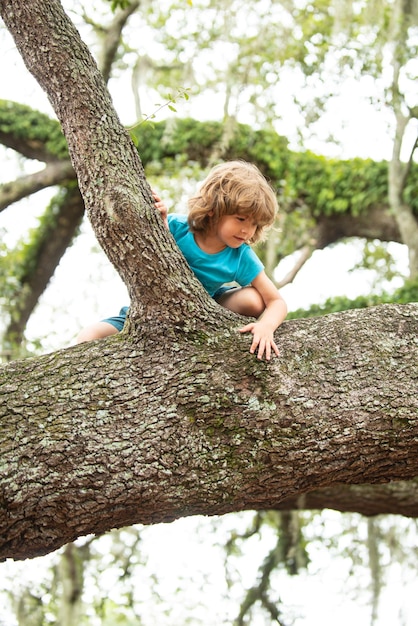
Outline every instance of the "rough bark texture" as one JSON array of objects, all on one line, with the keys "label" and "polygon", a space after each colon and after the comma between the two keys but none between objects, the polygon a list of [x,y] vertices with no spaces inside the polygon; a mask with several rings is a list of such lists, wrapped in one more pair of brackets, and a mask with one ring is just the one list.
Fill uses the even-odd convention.
[{"label": "rough bark texture", "polygon": [[391,305],[284,324],[277,337],[283,355],[273,363],[260,362],[248,353],[248,341],[234,332],[185,333],[179,328],[144,328],[138,336],[126,334],[34,359],[14,362],[1,370],[1,557],[21,558],[45,553],[83,534],[100,532],[127,524],[160,522],[191,514],[220,514],[237,510],[274,508],[287,499],[325,486],[406,480],[418,475],[418,430],[417,363],[418,305]]},{"label": "rough bark texture", "polygon": [[308,509],[312,510],[333,509],[342,512],[360,513],[367,516],[373,516],[381,514],[395,514],[414,518],[418,517],[418,480],[414,480],[376,485],[337,485],[313,491],[294,498],[284,500],[274,507],[278,510]]},{"label": "rough bark texture", "polygon": [[285,500],[331,485],[385,482],[410,479],[418,474],[417,361],[418,305],[382,307],[284,324],[276,337],[283,354],[272,363],[260,362],[248,353],[249,340],[235,332],[240,320],[211,301],[191,273],[154,210],[139,158],[114,111],[100,73],[57,0],[0,0],[0,11],[27,64],[48,93],[64,129],[79,184],[97,237],[127,284],[131,297],[131,318],[125,333],[99,342],[8,365],[0,370],[1,481],[0,486],[0,557],[24,558],[46,553],[82,535],[138,522],[150,523],[198,513],[215,514],[246,509],[273,508]]}]

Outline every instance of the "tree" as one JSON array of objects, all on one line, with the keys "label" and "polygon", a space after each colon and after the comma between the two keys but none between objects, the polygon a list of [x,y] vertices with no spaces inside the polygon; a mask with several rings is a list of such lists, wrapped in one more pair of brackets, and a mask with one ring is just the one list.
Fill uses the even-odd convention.
[{"label": "tree", "polygon": [[[46,288],[58,264],[77,233],[84,214],[84,204],[76,183],[76,176],[70,161],[66,143],[59,124],[46,116],[10,102],[2,102],[0,140],[4,145],[13,149],[26,158],[46,163],[43,170],[20,178],[2,187],[0,195],[0,210],[21,199],[49,186],[60,185],[60,191],[51,201],[42,218],[40,226],[32,235],[30,245],[26,241],[23,257],[14,269],[18,277],[18,285],[2,294],[6,300],[5,307],[10,317],[4,336],[4,351],[7,355],[16,353],[16,348],[22,344],[25,327],[40,297]],[[117,14],[108,27],[100,29],[103,40],[99,66],[105,82],[109,80],[111,66],[116,56],[122,30],[128,19],[137,8],[139,3],[133,0]],[[20,118],[16,125],[16,117]]]},{"label": "tree", "polygon": [[[279,190],[284,186],[281,197],[282,215],[282,230],[279,240],[276,233],[263,253],[268,267],[275,267],[278,261],[296,249],[307,250],[302,265],[315,248],[323,248],[348,237],[363,237],[371,240],[402,241],[396,221],[387,204],[387,164],[359,160],[347,161],[331,160],[308,153],[294,153],[288,149],[286,140],[272,131],[254,130],[240,123],[236,128],[224,153],[224,158],[242,158],[256,163]],[[45,170],[4,185],[0,195],[0,205],[6,207],[26,193],[32,193],[38,189],[37,185],[62,184],[61,191],[54,197],[42,218],[41,225],[22,246],[4,256],[3,264],[13,268],[12,288],[3,294],[3,305],[11,319],[7,327],[4,341],[8,349],[21,341],[28,320],[70,242],[77,232],[84,212],[82,199],[69,176],[75,177],[57,122],[22,105],[0,102],[0,136],[5,144],[26,155],[30,145],[38,160],[47,161]],[[155,172],[155,162],[164,163],[164,170],[171,166],[176,173],[176,156],[180,154],[205,168],[222,136],[222,122],[205,123],[178,119],[138,127],[134,135],[139,146],[143,163]],[[300,267],[299,263],[281,285],[292,280]],[[24,132],[24,140],[17,140]],[[58,175],[51,179],[51,171]]]},{"label": "tree", "polygon": [[[376,3],[358,3],[354,12],[352,3],[338,3],[335,14],[332,0],[308,8],[267,2],[262,6],[228,0],[201,8],[198,4],[176,3],[151,9],[132,1],[112,4],[123,7],[107,25],[99,24],[90,15],[83,18],[99,36],[101,45],[97,53],[100,68],[106,81],[119,70],[122,50],[132,55],[132,46],[139,47],[127,35],[117,48],[117,42],[128,19],[135,19],[134,33],[152,28],[152,39],[159,42],[165,51],[154,60],[141,51],[135,66],[135,77],[144,81],[152,68],[152,79],[146,89],[157,88],[161,99],[174,90],[173,75],[179,84],[192,85],[192,93],[196,91],[192,58],[198,56],[201,48],[210,51],[210,81],[199,75],[206,98],[210,98],[215,84],[217,92],[224,90],[226,118],[223,123],[200,125],[171,119],[151,133],[142,125],[136,128],[144,165],[156,159],[178,164],[179,153],[206,166],[208,158],[238,156],[257,162],[280,190],[283,210],[282,238],[274,239],[265,254],[266,261],[273,266],[285,255],[298,249],[301,254],[294,268],[284,280],[291,281],[315,248],[322,248],[347,236],[408,242],[413,270],[416,212],[414,163],[401,164],[399,149],[414,118],[414,108],[399,90],[399,82],[407,85],[408,62],[416,57],[413,42],[408,35],[413,30],[415,15],[406,7],[402,24],[396,17],[403,7]],[[8,355],[22,340],[26,323],[68,245],[77,232],[84,209],[80,196],[68,183],[75,180],[65,145],[55,123],[15,103],[3,102],[0,106],[0,140],[26,157],[36,158],[47,165],[44,171],[4,185],[0,192],[0,208],[45,185],[60,184],[63,188],[47,209],[41,226],[20,249],[7,256],[16,269],[8,290],[1,295],[10,319],[4,337],[5,351]],[[396,149],[388,171],[387,163],[369,163],[356,159],[348,163],[307,154],[291,154],[284,140],[269,128],[269,123],[279,116],[277,91],[282,76],[291,68],[292,76],[302,73],[306,80],[306,93],[311,94],[310,84],[315,83],[315,98],[296,102],[307,120],[320,118],[327,93],[318,94],[318,86],[330,72],[328,58],[343,77],[348,72],[373,74],[376,80],[380,77],[386,48],[398,51],[392,58],[394,77],[386,92],[392,96],[386,102],[401,122],[394,144]],[[237,124],[240,101],[252,109],[257,131]],[[229,52],[221,67],[217,67],[216,60],[226,40]],[[188,41],[187,49],[177,35],[179,23]],[[241,20],[252,25],[251,33],[238,27]],[[373,38],[373,44],[361,45],[366,35]],[[404,215],[401,235],[397,215]],[[281,163],[277,153],[284,153]],[[377,14],[379,27],[375,28]]]},{"label": "tree", "polygon": [[211,514],[248,508],[274,508],[280,501],[327,485],[384,482],[413,478],[418,472],[415,450],[417,397],[415,393],[417,318],[417,305],[391,306],[284,324],[278,338],[283,357],[275,363],[261,363],[248,354],[248,342],[234,332],[240,320],[211,301],[188,269],[153,210],[152,201],[137,152],[114,111],[101,75],[59,2],[1,0],[0,11],[26,63],[47,92],[62,125],[83,197],[98,239],[130,289],[131,309],[127,332],[107,340],[9,364],[1,369],[2,481],[1,555],[22,558],[48,552],[80,535],[138,522],[166,521],[199,512]]},{"label": "tree", "polygon": [[[354,8],[353,3],[345,3],[345,15],[341,16],[339,25],[344,42],[342,55],[337,54],[339,65],[356,69],[359,74],[382,76],[382,58],[388,56],[391,79],[379,104],[389,108],[393,116],[393,148],[388,170],[388,197],[391,210],[395,217],[403,242],[408,246],[411,276],[415,278],[418,274],[418,225],[414,211],[407,197],[407,183],[418,142],[414,139],[408,146],[408,130],[416,125],[418,109],[412,84],[411,64],[416,55],[416,43],[415,38],[417,14],[415,3],[396,0],[390,3],[365,2]],[[350,36],[353,41],[366,29],[370,42],[355,61],[350,53]],[[335,43],[330,46],[335,49]],[[406,159],[402,156],[406,152]]]}]

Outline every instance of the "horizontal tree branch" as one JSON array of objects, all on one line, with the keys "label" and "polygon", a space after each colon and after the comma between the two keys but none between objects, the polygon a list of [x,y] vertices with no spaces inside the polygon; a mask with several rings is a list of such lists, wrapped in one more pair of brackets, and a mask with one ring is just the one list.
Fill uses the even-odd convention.
[{"label": "horizontal tree branch", "polygon": [[414,518],[418,518],[418,479],[403,482],[391,482],[387,484],[374,485],[339,485],[320,489],[280,502],[275,508],[279,510],[291,510],[295,509],[306,510],[313,510],[332,509],[342,512],[354,512],[369,516],[385,514],[394,514]]},{"label": "horizontal tree branch", "polygon": [[0,186],[0,212],[12,204],[37,192],[46,188],[76,180],[75,172],[70,161],[57,161],[50,163],[41,171],[25,176],[4,184]]},{"label": "horizontal tree branch", "polygon": [[402,239],[395,219],[388,206],[383,204],[366,207],[363,212],[357,215],[353,215],[349,212],[338,214],[327,215],[323,214],[317,215],[317,223],[315,229],[315,236],[318,248],[322,249],[329,245],[346,238],[355,237],[364,238],[370,240],[376,239],[388,242],[392,241],[402,243]]},{"label": "horizontal tree branch", "polygon": [[79,536],[137,523],[167,522],[182,516],[271,508],[286,500],[342,484],[374,484],[408,480],[418,475],[418,423],[417,368],[418,304],[385,306],[284,323],[275,336],[282,355],[268,364],[249,354],[249,338],[237,332],[242,320],[213,302],[193,276],[155,212],[142,166],[132,142],[120,123],[94,61],[57,0],[0,0],[0,11],[28,67],[47,92],[65,132],[72,160],[96,235],[123,278],[131,296],[130,318],[122,334],[0,368],[0,557],[24,558],[49,552]]},{"label": "horizontal tree branch", "polygon": [[210,515],[249,509],[271,509],[305,494],[346,484],[374,484],[411,479],[418,475],[418,415],[417,378],[418,304],[385,306],[284,323],[276,337],[282,356],[270,364],[259,361],[248,353],[248,339],[237,334],[234,325],[205,332],[147,325],[105,340],[14,363],[0,369],[0,428],[0,553],[1,557],[24,558],[49,552],[79,536],[132,524],[162,522],[197,513]]},{"label": "horizontal tree branch", "polygon": [[12,149],[29,159],[34,159],[42,162],[46,162],[50,160],[55,160],[56,156],[50,154],[45,148],[45,141],[35,140],[35,141],[31,138],[22,134],[19,135],[14,132],[5,132],[0,129],[0,143],[7,147]]}]

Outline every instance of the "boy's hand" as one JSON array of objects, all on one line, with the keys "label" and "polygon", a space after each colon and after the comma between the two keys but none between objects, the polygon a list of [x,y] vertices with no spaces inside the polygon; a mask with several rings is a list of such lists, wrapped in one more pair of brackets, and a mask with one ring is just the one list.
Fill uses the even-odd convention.
[{"label": "boy's hand", "polygon": [[168,211],[167,207],[165,204],[161,199],[159,195],[153,190],[152,191],[152,195],[154,199],[154,203],[157,210],[160,214],[167,227],[168,225],[167,219]]},{"label": "boy's hand", "polygon": [[253,340],[250,349],[250,353],[254,354],[257,351],[257,358],[262,360],[264,353],[266,360],[270,360],[272,352],[277,356],[279,356],[279,350],[274,340],[273,333],[270,327],[268,327],[261,321],[250,323],[238,330],[242,333],[249,332],[253,333]]}]

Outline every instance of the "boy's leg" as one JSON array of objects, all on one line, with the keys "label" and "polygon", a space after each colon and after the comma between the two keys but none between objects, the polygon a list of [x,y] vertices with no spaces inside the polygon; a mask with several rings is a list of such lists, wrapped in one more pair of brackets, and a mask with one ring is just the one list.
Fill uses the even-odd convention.
[{"label": "boy's leg", "polygon": [[128,312],[128,307],[122,307],[119,313],[119,315],[111,317],[96,323],[86,328],[80,332],[76,340],[76,343],[80,343],[97,339],[104,338],[122,331],[126,320],[126,316]]},{"label": "boy's leg", "polygon": [[248,286],[250,287],[237,288],[231,289],[223,293],[217,300],[219,304],[234,312],[245,316],[258,318],[263,312],[265,308],[264,302],[258,291],[254,287]]},{"label": "boy's leg", "polygon": [[102,321],[87,327],[81,331],[78,335],[76,339],[76,343],[88,342],[96,339],[100,339],[115,334],[119,332],[117,328],[111,324],[106,322]]}]

